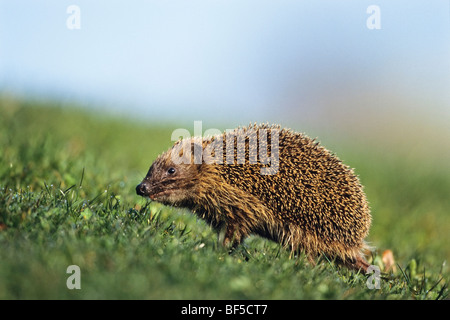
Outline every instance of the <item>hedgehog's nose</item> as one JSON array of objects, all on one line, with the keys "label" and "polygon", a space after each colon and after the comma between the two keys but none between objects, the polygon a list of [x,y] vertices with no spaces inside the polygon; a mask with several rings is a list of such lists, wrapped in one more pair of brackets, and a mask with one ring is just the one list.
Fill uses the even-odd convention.
[{"label": "hedgehog's nose", "polygon": [[148,194],[149,189],[147,185],[143,182],[138,185],[137,184],[136,191],[137,195],[143,196],[147,196]]}]

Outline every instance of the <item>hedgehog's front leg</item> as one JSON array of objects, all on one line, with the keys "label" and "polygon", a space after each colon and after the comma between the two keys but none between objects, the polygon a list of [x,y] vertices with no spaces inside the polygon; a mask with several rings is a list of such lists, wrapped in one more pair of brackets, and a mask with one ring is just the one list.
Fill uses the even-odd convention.
[{"label": "hedgehog's front leg", "polygon": [[224,246],[233,249],[237,247],[251,232],[252,229],[247,220],[244,212],[239,208],[233,207],[223,211],[223,220],[225,232],[223,243]]},{"label": "hedgehog's front leg", "polygon": [[239,226],[235,223],[231,222],[228,222],[225,228],[226,228],[223,244],[225,247],[233,249],[235,248],[242,242],[243,238],[239,230]]}]

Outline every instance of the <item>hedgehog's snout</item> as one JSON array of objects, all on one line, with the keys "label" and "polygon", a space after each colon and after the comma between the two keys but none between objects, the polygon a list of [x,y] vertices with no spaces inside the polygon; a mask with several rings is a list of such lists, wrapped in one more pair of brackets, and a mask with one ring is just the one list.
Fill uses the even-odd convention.
[{"label": "hedgehog's snout", "polygon": [[136,186],[136,191],[137,195],[145,197],[149,195],[149,192],[150,188],[148,184],[144,181],[143,182]]}]

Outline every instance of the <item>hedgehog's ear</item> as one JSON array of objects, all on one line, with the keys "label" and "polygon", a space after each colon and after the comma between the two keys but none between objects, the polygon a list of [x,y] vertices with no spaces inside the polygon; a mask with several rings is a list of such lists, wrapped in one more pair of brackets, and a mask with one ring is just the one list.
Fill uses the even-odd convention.
[{"label": "hedgehog's ear", "polygon": [[191,154],[192,154],[190,146],[190,144],[183,141],[180,142],[175,144],[170,151],[167,161],[170,161],[175,164],[188,164],[192,163]]}]

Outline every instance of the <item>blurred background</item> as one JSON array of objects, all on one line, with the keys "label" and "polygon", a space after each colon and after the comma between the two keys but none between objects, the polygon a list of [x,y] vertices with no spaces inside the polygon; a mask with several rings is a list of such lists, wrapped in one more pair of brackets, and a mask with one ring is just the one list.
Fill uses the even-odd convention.
[{"label": "blurred background", "polygon": [[[100,108],[102,112],[125,114],[135,118],[193,124],[193,120],[203,120],[212,126],[219,123],[229,127],[256,121],[277,122],[297,129],[318,131],[332,129],[354,131],[378,130],[395,125],[409,126],[405,118],[448,125],[450,116],[450,16],[449,1],[300,1],[175,0],[167,1],[117,1],[62,0],[16,1],[0,0],[0,92],[18,97],[49,98],[93,108]],[[367,9],[374,4],[379,7],[378,13]],[[71,5],[77,6],[78,12],[68,10]],[[368,24],[377,25],[375,29],[368,28]]]}]

